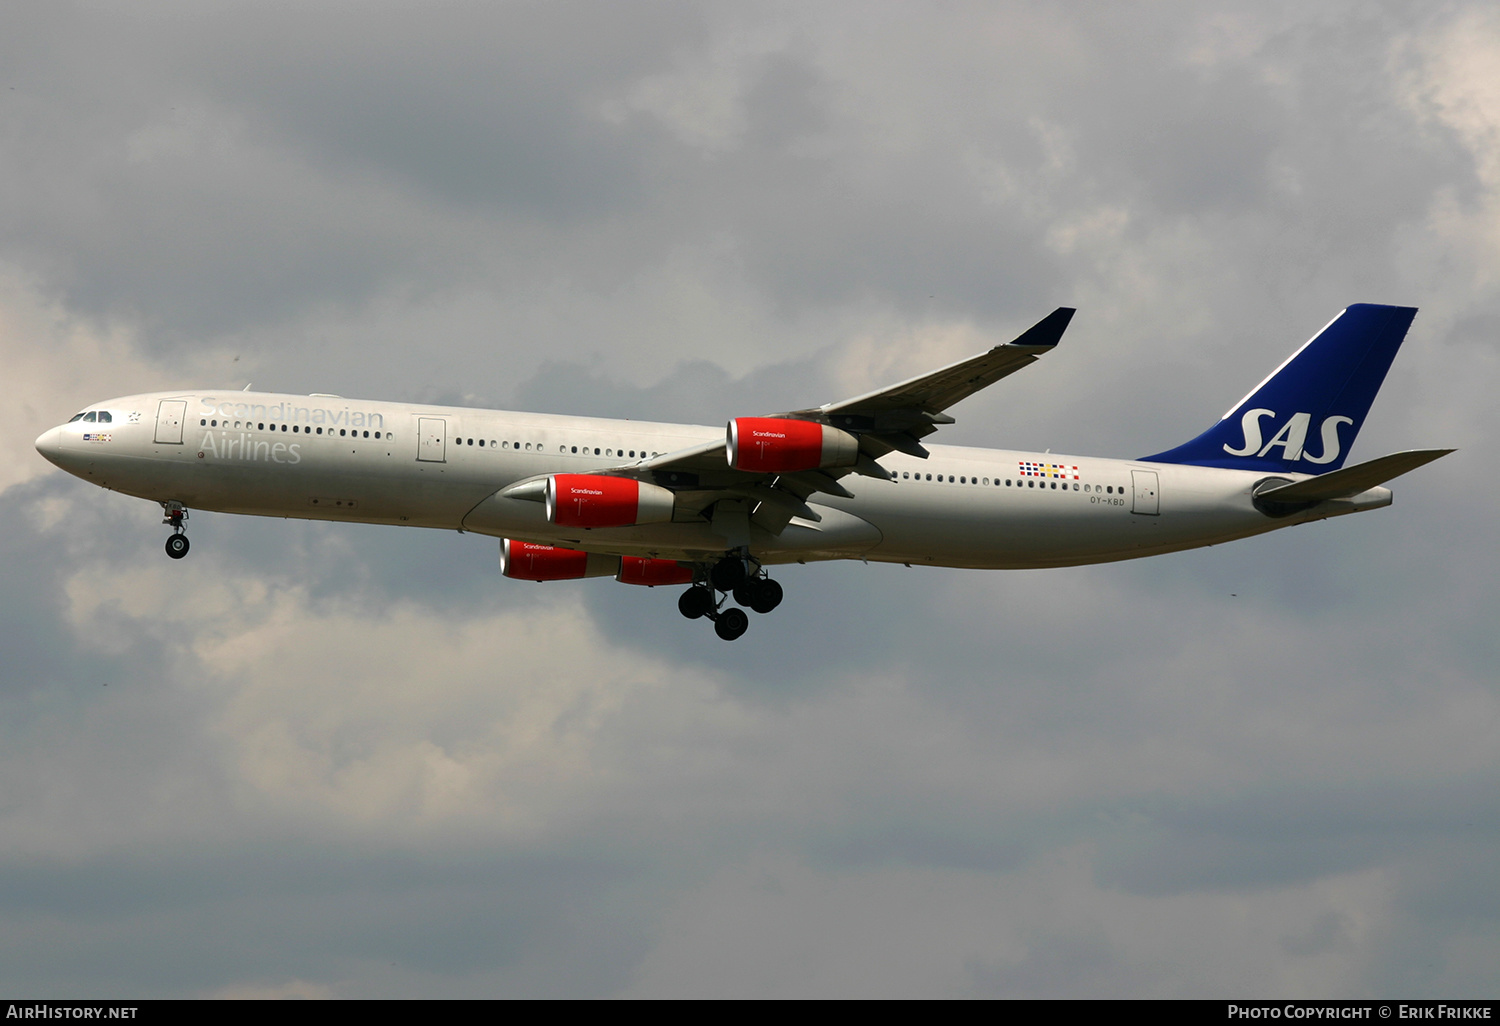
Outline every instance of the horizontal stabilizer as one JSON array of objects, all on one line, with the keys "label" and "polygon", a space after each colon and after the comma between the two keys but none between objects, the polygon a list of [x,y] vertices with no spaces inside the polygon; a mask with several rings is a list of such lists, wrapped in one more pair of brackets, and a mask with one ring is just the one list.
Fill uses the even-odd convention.
[{"label": "horizontal stabilizer", "polygon": [[1257,493],[1258,500],[1276,503],[1310,503],[1353,496],[1386,482],[1455,451],[1451,449],[1435,449],[1398,452],[1373,460],[1306,480],[1278,487]]}]

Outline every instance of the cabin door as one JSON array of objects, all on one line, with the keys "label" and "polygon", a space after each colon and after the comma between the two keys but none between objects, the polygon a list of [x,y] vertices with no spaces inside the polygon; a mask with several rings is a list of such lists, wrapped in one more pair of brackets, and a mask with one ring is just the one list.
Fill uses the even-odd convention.
[{"label": "cabin door", "polygon": [[1159,515],[1158,474],[1150,471],[1132,470],[1133,490],[1133,499],[1132,512],[1138,514]]},{"label": "cabin door", "polygon": [[187,403],[185,400],[162,400],[159,404],[154,439],[156,443],[173,444],[183,444],[183,425]]},{"label": "cabin door", "polygon": [[418,461],[445,462],[446,422],[443,418],[421,417],[419,421],[419,444]]}]

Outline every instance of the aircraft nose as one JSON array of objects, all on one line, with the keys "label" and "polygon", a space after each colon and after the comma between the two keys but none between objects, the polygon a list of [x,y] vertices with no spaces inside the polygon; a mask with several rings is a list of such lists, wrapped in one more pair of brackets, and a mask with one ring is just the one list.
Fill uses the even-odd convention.
[{"label": "aircraft nose", "polygon": [[62,431],[61,427],[53,427],[40,435],[36,440],[36,450],[51,463],[58,464],[62,452],[61,439]]}]

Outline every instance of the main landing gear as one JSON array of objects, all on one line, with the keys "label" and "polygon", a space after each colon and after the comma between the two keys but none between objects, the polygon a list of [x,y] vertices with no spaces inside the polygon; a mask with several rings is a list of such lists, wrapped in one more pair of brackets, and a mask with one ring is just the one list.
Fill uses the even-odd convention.
[{"label": "main landing gear", "polygon": [[172,527],[174,532],[166,539],[165,550],[168,556],[174,559],[180,559],[186,556],[190,547],[189,540],[184,532],[183,523],[188,517],[186,509],[178,502],[163,503],[165,514],[163,523]]},{"label": "main landing gear", "polygon": [[[707,617],[714,621],[716,634],[724,641],[737,640],[749,628],[749,618],[743,610],[732,606],[723,608],[727,597],[732,594],[734,601],[759,613],[769,613],[781,603],[784,591],[779,584],[765,576],[759,565],[744,557],[729,555],[720,560],[709,569],[705,581],[697,582],[680,596],[678,606],[683,616],[692,619]],[[723,598],[716,593],[727,593]]]}]

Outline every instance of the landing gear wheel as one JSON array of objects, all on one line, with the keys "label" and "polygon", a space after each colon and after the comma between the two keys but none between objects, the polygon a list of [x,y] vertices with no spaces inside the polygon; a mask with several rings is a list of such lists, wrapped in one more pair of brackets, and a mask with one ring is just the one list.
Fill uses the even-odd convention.
[{"label": "landing gear wheel", "polygon": [[757,581],[747,601],[741,604],[747,605],[757,613],[764,614],[771,612],[783,601],[783,590],[779,583],[769,578],[765,578]]},{"label": "landing gear wheel", "polygon": [[733,588],[732,594],[735,602],[741,606],[753,607],[753,600],[758,591],[760,582],[754,578],[748,578]]},{"label": "landing gear wheel", "polygon": [[740,609],[732,607],[719,614],[715,624],[715,631],[719,638],[726,641],[733,641],[743,635],[748,628],[749,622],[748,616]]},{"label": "landing gear wheel", "polygon": [[168,556],[174,559],[180,559],[187,555],[191,544],[185,534],[173,534],[168,536],[165,545],[165,550]]},{"label": "landing gear wheel", "polygon": [[744,560],[733,556],[727,556],[714,564],[710,572],[710,581],[718,591],[731,592],[746,580],[747,574]]},{"label": "landing gear wheel", "polygon": [[713,593],[707,588],[695,586],[686,590],[680,597],[678,601],[678,609],[684,617],[691,619],[700,618],[712,612],[715,604]]}]

